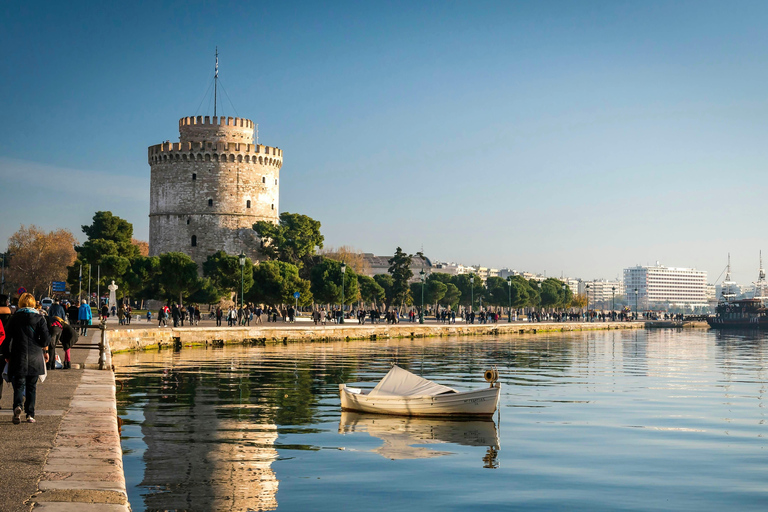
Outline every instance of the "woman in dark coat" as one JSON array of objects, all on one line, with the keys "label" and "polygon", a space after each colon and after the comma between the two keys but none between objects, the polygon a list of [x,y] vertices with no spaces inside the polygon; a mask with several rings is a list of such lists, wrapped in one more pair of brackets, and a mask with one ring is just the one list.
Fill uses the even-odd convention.
[{"label": "woman in dark coat", "polygon": [[19,425],[22,408],[22,402],[25,395],[24,407],[27,422],[34,423],[36,391],[36,386],[39,376],[45,374],[45,366],[48,356],[45,350],[50,342],[50,336],[45,318],[35,308],[35,297],[28,293],[24,293],[19,300],[19,308],[10,319],[6,326],[6,337],[0,348],[0,353],[3,359],[9,363],[9,369],[8,374],[11,379],[14,391],[13,402],[14,413],[12,422]]}]

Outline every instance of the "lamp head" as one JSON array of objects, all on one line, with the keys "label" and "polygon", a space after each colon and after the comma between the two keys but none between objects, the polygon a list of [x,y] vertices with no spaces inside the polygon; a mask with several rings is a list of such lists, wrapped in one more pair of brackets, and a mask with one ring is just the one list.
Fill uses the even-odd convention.
[{"label": "lamp head", "polygon": [[244,253],[241,253],[239,256],[239,263],[241,267],[244,267],[245,265],[246,255],[245,257]]},{"label": "lamp head", "polygon": [[347,267],[345,263],[343,263],[342,262],[341,269],[342,274],[345,274],[346,270]]}]

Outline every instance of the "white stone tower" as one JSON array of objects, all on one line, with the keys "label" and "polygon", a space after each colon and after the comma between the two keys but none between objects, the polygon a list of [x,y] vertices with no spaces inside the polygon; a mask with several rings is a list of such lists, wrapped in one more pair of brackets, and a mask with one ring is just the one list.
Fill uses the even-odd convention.
[{"label": "white stone tower", "polygon": [[182,118],[179,122],[180,143],[167,142],[148,147],[148,159],[151,170],[150,201],[150,231],[149,250],[151,256],[172,251],[187,253],[200,265],[211,254],[222,249],[231,254],[238,254],[242,251],[253,260],[259,259],[260,241],[251,226],[258,220],[278,222],[279,173],[282,163],[282,149],[254,144],[254,123],[249,119],[226,117],[197,116]]}]

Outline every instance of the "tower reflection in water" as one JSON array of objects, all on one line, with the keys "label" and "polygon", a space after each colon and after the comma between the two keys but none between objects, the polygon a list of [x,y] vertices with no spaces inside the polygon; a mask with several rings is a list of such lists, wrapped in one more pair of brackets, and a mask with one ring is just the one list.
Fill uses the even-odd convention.
[{"label": "tower reflection in water", "polygon": [[147,389],[148,400],[141,429],[146,447],[143,458],[145,463],[144,478],[141,485],[147,492],[142,494],[146,510],[169,510],[264,511],[277,509],[278,481],[271,465],[278,455],[274,445],[278,437],[276,425],[270,421],[272,408],[249,403],[249,385],[247,377],[240,379],[236,373],[245,371],[234,366],[222,372],[203,371],[182,364],[171,369],[163,369],[159,384],[157,378],[144,381],[151,387],[153,381],[159,389]]},{"label": "tower reflection in water", "polygon": [[467,446],[487,447],[487,451],[482,458],[484,468],[498,468],[499,437],[495,422],[491,420],[452,420],[435,418],[405,417],[381,415],[342,411],[339,425],[339,433],[344,435],[364,432],[383,441],[381,446],[370,451],[393,460],[431,458],[454,454],[454,452],[434,449],[418,445],[433,444],[453,444]]}]

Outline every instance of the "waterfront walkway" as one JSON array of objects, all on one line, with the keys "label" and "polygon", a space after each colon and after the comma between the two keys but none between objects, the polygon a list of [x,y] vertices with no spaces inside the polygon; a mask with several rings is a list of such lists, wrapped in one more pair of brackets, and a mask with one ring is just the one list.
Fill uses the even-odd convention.
[{"label": "waterfront walkway", "polygon": [[[12,388],[5,383],[0,406],[0,497],[0,510],[7,512],[37,510],[55,512],[122,512],[128,510],[115,405],[114,374],[110,371],[74,369],[50,371],[44,383],[37,385],[36,424],[12,424]],[[97,365],[99,352],[97,348],[85,349],[84,346],[97,346],[100,335],[99,329],[91,329],[88,336],[81,339],[72,351],[72,365]]]}]

